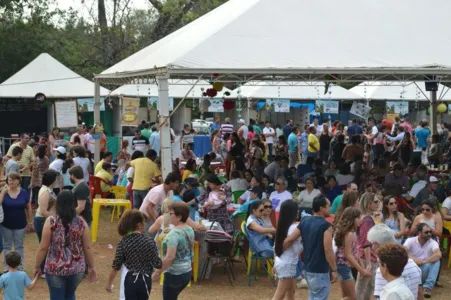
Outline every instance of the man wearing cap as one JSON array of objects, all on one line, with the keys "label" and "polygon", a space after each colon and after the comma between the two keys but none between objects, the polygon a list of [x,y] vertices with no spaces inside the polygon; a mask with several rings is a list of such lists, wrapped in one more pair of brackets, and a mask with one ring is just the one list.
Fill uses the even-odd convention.
[{"label": "man wearing cap", "polygon": [[55,194],[59,194],[58,193],[63,187],[62,167],[64,162],[66,158],[66,154],[67,152],[65,147],[60,146],[54,149],[56,158],[49,166],[49,170],[50,168],[58,173],[58,177],[55,183],[54,188]]},{"label": "man wearing cap", "polygon": [[245,121],[242,119],[240,119],[237,123],[239,128],[237,132],[239,137],[242,139],[247,140],[248,136],[248,128],[245,124]]},{"label": "man wearing cap", "polygon": [[434,176],[430,176],[428,181],[428,185],[423,188],[417,195],[412,203],[413,208],[416,208],[422,204],[422,202],[427,200],[431,197],[438,198],[437,191],[438,183],[438,179]]}]

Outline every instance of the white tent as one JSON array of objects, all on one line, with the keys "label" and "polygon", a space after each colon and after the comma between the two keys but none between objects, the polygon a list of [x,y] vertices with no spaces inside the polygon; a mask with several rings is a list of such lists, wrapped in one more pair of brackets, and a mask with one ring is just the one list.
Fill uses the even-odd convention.
[{"label": "white tent", "polygon": [[[430,101],[428,91],[426,91],[424,82],[376,82],[364,82],[349,90],[363,97],[362,98],[374,100],[403,100]],[[448,94],[449,88],[439,83],[437,95],[439,100],[451,100],[451,93]]]},{"label": "white tent", "polygon": [[[94,97],[94,86],[92,82],[82,77],[66,67],[47,53],[42,53],[27,65],[0,85],[0,98],[34,98],[38,93],[42,93],[48,98],[73,98]],[[107,96],[109,92],[106,88],[101,88],[100,92],[101,96]]]},{"label": "white tent", "polygon": [[[104,71],[98,78],[114,78],[141,75],[158,72],[158,68],[167,68],[172,78],[178,74],[238,73],[281,74],[318,74],[336,74],[340,77],[344,74],[352,75],[353,80],[357,78],[356,73],[365,74],[381,73],[393,75],[396,69],[398,78],[404,74],[422,74],[442,72],[450,73],[451,59],[449,52],[451,48],[451,39],[447,38],[451,22],[448,13],[451,9],[451,1],[447,0],[424,1],[420,0],[386,0],[372,1],[350,0],[343,1],[327,0],[230,0],[216,9]],[[373,24],[369,26],[361,26],[357,24]],[[429,68],[435,66],[443,68]]]},{"label": "white tent", "polygon": [[325,91],[325,86],[323,82],[318,82],[307,84],[297,84],[291,85],[275,82],[260,82],[245,84],[241,89],[241,96],[256,99],[265,99],[269,98],[278,99],[276,98],[295,100],[355,100],[362,99],[362,96],[339,86],[334,85],[330,85],[326,94]]},{"label": "white tent", "polygon": [[[204,81],[200,81],[196,83],[196,81],[192,80],[181,81],[177,80],[169,80],[169,97],[176,98],[184,98],[185,96],[188,98],[201,98],[203,93],[201,89],[203,88],[205,92],[205,90],[212,87],[211,83]],[[153,97],[158,96],[158,88],[157,84],[127,84],[129,85],[124,85],[111,92],[110,96],[122,96],[145,97]],[[225,98],[235,97],[236,93],[224,87],[222,91],[218,93],[218,97],[224,96],[224,92],[228,91],[231,95]]]}]

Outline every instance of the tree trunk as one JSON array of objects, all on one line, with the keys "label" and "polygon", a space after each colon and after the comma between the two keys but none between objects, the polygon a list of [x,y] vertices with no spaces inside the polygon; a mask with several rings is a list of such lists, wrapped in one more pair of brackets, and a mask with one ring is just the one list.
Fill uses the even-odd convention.
[{"label": "tree trunk", "polygon": [[106,68],[112,66],[114,62],[113,61],[113,51],[109,35],[109,31],[107,22],[105,5],[105,1],[103,0],[98,0],[98,18],[103,48],[103,59],[104,67]]}]

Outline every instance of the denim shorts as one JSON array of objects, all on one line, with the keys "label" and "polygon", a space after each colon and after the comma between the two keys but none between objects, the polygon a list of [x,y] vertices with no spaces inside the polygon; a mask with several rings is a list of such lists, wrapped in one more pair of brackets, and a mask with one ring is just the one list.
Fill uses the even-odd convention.
[{"label": "denim shorts", "polygon": [[297,277],[297,264],[278,263],[276,262],[274,266],[275,273],[276,277],[280,279],[295,278]]},{"label": "denim shorts", "polygon": [[342,282],[354,279],[352,274],[351,267],[341,264],[337,264],[337,270],[340,283],[341,282]]}]

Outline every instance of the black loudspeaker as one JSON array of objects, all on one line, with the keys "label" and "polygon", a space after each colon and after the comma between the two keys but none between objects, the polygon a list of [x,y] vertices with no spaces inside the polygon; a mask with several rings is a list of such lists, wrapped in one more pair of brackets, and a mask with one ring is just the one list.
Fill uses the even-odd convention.
[{"label": "black loudspeaker", "polygon": [[425,87],[426,91],[438,91],[438,83],[435,78],[435,76],[429,76],[425,77]]}]

